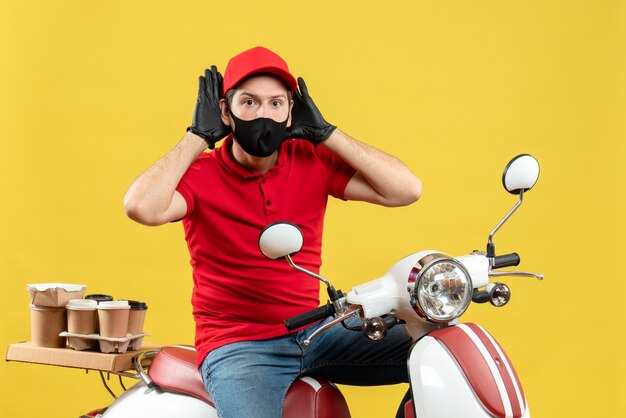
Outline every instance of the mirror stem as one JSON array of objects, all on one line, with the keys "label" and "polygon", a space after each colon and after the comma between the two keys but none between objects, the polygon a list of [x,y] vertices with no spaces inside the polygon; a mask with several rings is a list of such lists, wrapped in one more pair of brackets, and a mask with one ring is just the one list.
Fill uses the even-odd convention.
[{"label": "mirror stem", "polygon": [[495,234],[501,227],[513,214],[519,207],[523,201],[524,190],[522,189],[519,194],[519,200],[515,205],[507,214],[494,228],[491,232],[488,239],[487,250],[487,257],[491,258],[495,258],[495,246],[493,242],[493,237]]},{"label": "mirror stem", "polygon": [[300,267],[294,263],[290,255],[286,255],[285,257],[287,260],[290,266],[299,271],[317,279],[321,281],[326,284],[327,287],[332,287],[331,283],[325,278],[319,275],[309,271],[301,267]]}]

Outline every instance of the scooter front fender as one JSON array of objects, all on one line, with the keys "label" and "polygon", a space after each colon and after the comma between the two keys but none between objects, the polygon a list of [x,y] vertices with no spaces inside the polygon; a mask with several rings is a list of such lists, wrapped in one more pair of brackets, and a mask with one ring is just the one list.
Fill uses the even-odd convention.
[{"label": "scooter front fender", "polygon": [[467,418],[486,418],[490,417],[509,418],[529,418],[530,414],[522,388],[513,366],[499,344],[480,326],[473,324],[460,324],[432,332],[415,343],[411,350],[408,366],[413,395],[416,418],[462,417]]},{"label": "scooter front fender", "polygon": [[149,389],[143,382],[139,382],[125,392],[110,406],[103,415],[104,418],[152,417],[150,418],[177,418],[181,417],[190,418],[217,418],[217,414],[215,410],[212,406],[201,400],[188,395],[165,391],[157,388],[153,389]]}]

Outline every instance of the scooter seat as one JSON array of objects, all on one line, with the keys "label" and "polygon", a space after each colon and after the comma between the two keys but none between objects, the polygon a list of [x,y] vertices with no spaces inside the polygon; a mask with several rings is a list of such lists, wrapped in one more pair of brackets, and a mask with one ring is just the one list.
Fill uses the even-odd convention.
[{"label": "scooter seat", "polygon": [[[286,396],[283,411],[283,418],[350,418],[351,416],[344,397],[335,385],[325,380],[308,376],[302,376],[292,384]],[[213,405],[211,398],[206,390],[199,371],[195,364],[196,351],[191,347],[175,346],[163,347],[154,358],[148,371],[148,375],[156,385],[163,389],[181,392],[195,397]]]},{"label": "scooter seat", "polygon": [[195,349],[191,347],[177,346],[166,346],[161,349],[158,354],[154,357],[149,369],[148,374],[152,381],[161,388],[182,392],[200,399],[212,405],[213,403],[208,392],[206,390],[199,371],[195,366],[196,353]]}]

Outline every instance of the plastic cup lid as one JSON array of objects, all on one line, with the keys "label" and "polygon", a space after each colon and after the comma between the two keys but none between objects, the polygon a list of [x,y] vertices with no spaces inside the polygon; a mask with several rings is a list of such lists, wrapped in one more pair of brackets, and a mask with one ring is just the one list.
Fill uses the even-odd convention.
[{"label": "plastic cup lid", "polygon": [[98,303],[97,308],[98,309],[130,309],[130,307],[127,301],[117,300],[119,301],[106,301]]},{"label": "plastic cup lid", "polygon": [[134,300],[127,300],[128,303],[130,307],[130,309],[137,310],[145,310],[148,308],[145,302]]},{"label": "plastic cup lid", "polygon": [[83,298],[87,299],[94,300],[98,302],[107,301],[112,301],[113,299],[114,298],[110,295],[100,294],[89,294],[91,295],[87,295]]},{"label": "plastic cup lid", "polygon": [[96,300],[80,299],[72,299],[67,302],[66,308],[72,310],[91,310],[96,309],[98,304]]}]

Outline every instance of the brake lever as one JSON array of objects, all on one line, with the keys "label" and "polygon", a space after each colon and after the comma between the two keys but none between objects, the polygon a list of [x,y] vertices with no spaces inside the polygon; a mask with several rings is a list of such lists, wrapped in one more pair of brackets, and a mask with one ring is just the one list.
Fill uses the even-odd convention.
[{"label": "brake lever", "polygon": [[509,271],[495,272],[491,271],[488,273],[489,277],[503,277],[507,276],[512,277],[531,277],[535,278],[539,280],[543,280],[544,279],[544,275],[542,274],[538,274],[529,272],[519,271]]},{"label": "brake lever", "polygon": [[313,332],[308,338],[303,341],[303,345],[307,348],[310,344],[312,339],[329,328],[335,325],[344,321],[350,317],[360,312],[360,307],[354,307],[344,312],[344,314],[323,325]]}]

